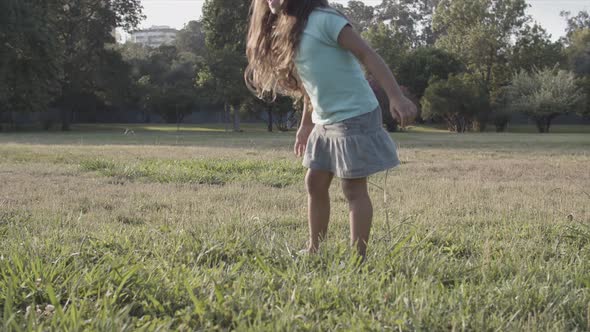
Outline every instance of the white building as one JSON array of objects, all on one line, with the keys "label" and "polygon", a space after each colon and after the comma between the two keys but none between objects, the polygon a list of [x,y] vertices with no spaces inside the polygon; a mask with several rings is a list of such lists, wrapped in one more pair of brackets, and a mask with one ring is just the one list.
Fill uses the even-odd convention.
[{"label": "white building", "polygon": [[141,44],[145,46],[156,48],[162,45],[169,45],[175,42],[178,30],[172,28],[168,26],[153,26],[148,29],[140,30],[135,31],[131,33],[131,42]]},{"label": "white building", "polygon": [[123,43],[123,37],[121,33],[118,29],[116,29],[116,28],[112,30],[111,34],[117,44]]}]

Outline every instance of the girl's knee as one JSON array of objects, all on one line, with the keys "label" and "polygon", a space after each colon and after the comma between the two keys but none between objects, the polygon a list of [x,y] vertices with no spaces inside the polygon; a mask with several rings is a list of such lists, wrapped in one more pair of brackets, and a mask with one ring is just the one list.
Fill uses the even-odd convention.
[{"label": "girl's knee", "polygon": [[342,187],[343,193],[347,201],[350,202],[368,198],[368,194],[366,178],[360,179],[342,179]]},{"label": "girl's knee", "polygon": [[305,180],[306,187],[308,194],[312,195],[316,194],[320,194],[328,192],[331,182],[333,175],[332,173],[325,171],[309,170],[306,175]]}]

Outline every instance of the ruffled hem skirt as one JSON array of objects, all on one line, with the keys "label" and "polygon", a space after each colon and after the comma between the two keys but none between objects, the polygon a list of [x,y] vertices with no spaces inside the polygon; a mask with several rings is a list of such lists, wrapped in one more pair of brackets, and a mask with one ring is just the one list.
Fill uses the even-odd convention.
[{"label": "ruffled hem skirt", "polygon": [[395,143],[383,127],[381,109],[377,108],[376,110],[336,123],[325,125],[316,124],[308,139],[306,150],[303,160],[303,166],[312,169],[329,171],[339,178],[363,178],[371,175],[400,165]]}]

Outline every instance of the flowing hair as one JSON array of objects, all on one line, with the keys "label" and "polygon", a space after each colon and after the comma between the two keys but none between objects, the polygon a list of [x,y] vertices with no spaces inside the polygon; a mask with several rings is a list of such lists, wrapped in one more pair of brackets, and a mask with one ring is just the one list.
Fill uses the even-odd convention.
[{"label": "flowing hair", "polygon": [[328,0],[285,0],[285,5],[281,12],[276,15],[271,13],[267,0],[253,0],[250,9],[250,22],[247,40],[247,48],[246,53],[248,60],[248,65],[245,71],[245,81],[247,86],[258,98],[265,99],[270,97],[274,100],[278,94],[289,96],[299,100],[303,97],[308,103],[304,89],[298,75],[293,61],[304,29],[307,23],[310,14],[316,7],[329,7]]}]

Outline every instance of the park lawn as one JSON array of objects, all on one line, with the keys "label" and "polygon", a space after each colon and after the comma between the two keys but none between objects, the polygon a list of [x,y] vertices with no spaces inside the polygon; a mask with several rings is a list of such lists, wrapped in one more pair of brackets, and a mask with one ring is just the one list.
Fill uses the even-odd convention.
[{"label": "park lawn", "polygon": [[243,133],[226,133],[216,127],[176,131],[168,127],[138,127],[134,135],[123,135],[124,127],[75,126],[72,132],[0,133],[0,329],[5,330],[289,330],[526,330],[589,330],[590,324],[590,135],[570,129],[550,134],[512,133],[452,134],[430,128],[392,134],[399,147],[402,167],[370,178],[375,214],[368,261],[359,267],[348,245],[347,207],[337,179],[332,188],[332,212],[329,237],[318,256],[307,257],[294,254],[306,245],[306,195],[302,180],[305,170],[291,153],[294,133],[270,133],[246,126]]},{"label": "park lawn", "polygon": [[[169,124],[77,124],[73,126],[74,130],[89,131],[105,131],[110,130],[123,132],[128,129],[136,131],[166,132],[170,133],[177,132],[187,133],[194,132],[223,132],[232,131],[232,124],[214,123],[216,124],[183,124],[179,125]],[[550,133],[590,133],[590,125],[562,125],[558,124],[551,126]],[[407,131],[419,133],[425,132],[442,133],[449,132],[444,124],[416,124],[408,127]],[[510,124],[506,129],[506,133],[538,133],[537,128],[532,124]],[[242,123],[239,129],[251,133],[258,133],[267,131],[266,124],[260,123]],[[496,132],[495,126],[489,125],[486,128],[486,132]]]},{"label": "park lawn", "polygon": [[[73,130],[90,131],[105,131],[110,130],[123,132],[128,129],[136,131],[149,132],[182,132],[186,133],[195,132],[221,132],[232,131],[232,124],[217,123],[211,124],[149,124],[138,123],[134,124],[77,124],[73,125]],[[245,131],[250,132],[260,132],[267,131],[265,124],[259,123],[241,123],[240,128]]]}]

